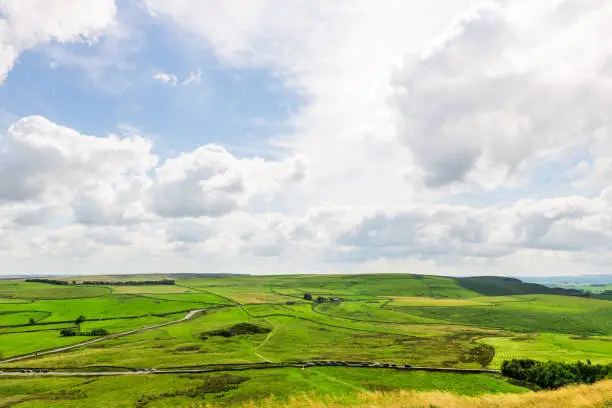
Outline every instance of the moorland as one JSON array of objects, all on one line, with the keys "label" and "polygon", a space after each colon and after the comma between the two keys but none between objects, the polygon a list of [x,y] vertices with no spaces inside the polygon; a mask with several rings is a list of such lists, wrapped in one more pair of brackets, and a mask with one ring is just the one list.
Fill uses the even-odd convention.
[{"label": "moorland", "polygon": [[[419,392],[439,393],[478,405],[474,398],[491,394],[506,398],[535,398],[541,389],[539,385],[498,373],[505,361],[520,359],[566,363],[584,362],[592,366],[612,364],[612,303],[603,295],[521,282],[517,279],[494,277],[452,278],[435,276],[378,274],[374,275],[304,275],[258,276],[219,275],[113,276],[0,280],[0,407],[154,407],[256,404],[265,400],[267,405],[296,403],[294,399],[306,396],[313,405],[357,405],[383,399],[394,393]],[[605,392],[612,392],[605,380],[593,386]]]}]

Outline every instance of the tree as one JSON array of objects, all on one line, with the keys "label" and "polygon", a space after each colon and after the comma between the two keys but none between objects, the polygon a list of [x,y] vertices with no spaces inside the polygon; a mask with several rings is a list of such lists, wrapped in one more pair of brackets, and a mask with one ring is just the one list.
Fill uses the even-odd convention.
[{"label": "tree", "polygon": [[60,336],[65,337],[69,337],[76,336],[77,334],[77,332],[73,329],[75,328],[65,328],[60,331]]},{"label": "tree", "polygon": [[327,299],[323,297],[319,296],[318,298],[317,296],[316,302],[319,303],[323,303],[327,301]]},{"label": "tree", "polygon": [[303,296],[304,300],[312,301],[313,297],[312,298],[312,294],[308,293],[305,293]]},{"label": "tree", "polygon": [[36,324],[36,322],[34,318],[29,318],[29,324],[32,325]]},{"label": "tree", "polygon": [[81,315],[77,317],[77,319],[73,322],[77,325],[78,331],[80,334],[81,326],[80,328],[81,324],[82,323],[86,321],[86,318],[82,315]]}]

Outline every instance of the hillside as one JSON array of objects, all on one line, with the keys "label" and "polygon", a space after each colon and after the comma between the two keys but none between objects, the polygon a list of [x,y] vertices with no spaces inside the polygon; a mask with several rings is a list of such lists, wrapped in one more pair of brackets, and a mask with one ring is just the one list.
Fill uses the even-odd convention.
[{"label": "hillside", "polygon": [[[94,285],[82,284],[92,277],[73,277],[60,284],[53,280],[0,280],[0,370],[0,406],[99,407],[101,401],[112,407],[171,407],[216,405],[235,406],[257,399],[257,406],[273,406],[271,395],[286,402],[309,393],[313,406],[374,406],[402,397],[408,406],[418,407],[424,395],[450,404],[431,403],[438,406],[480,406],[480,395],[504,394],[500,404],[530,391],[496,372],[507,359],[531,359],[572,363],[589,360],[596,364],[612,364],[612,302],[575,296],[559,296],[554,289],[513,279],[489,277],[461,278],[405,274],[367,275],[224,276],[175,278],[174,284],[158,283],[170,275],[128,276],[104,276]],[[52,376],[27,370],[72,371],[76,376]],[[402,389],[434,394],[404,394]],[[78,335],[64,336],[67,328]],[[302,401],[293,406],[310,406]]]},{"label": "hillside", "polygon": [[556,288],[552,288],[542,285],[534,283],[526,283],[516,278],[500,277],[477,277],[457,278],[456,281],[458,285],[468,290],[473,291],[485,296],[507,296],[518,295],[541,294],[573,295],[578,293],[578,292]]},{"label": "hillside", "polygon": [[[288,403],[280,403],[272,398],[254,403],[248,403],[240,406],[246,408],[254,408],[263,406],[271,408],[343,408],[347,407],[372,408],[439,407],[450,408],[523,408],[610,408],[612,401],[612,380],[607,380],[594,385],[570,387],[554,391],[521,394],[484,395],[477,397],[464,397],[442,392],[412,392],[408,391],[390,392],[362,393],[353,401],[347,401],[340,398],[331,398],[321,399],[314,396],[306,396],[294,398]],[[187,405],[186,407],[196,407],[196,405]]]}]

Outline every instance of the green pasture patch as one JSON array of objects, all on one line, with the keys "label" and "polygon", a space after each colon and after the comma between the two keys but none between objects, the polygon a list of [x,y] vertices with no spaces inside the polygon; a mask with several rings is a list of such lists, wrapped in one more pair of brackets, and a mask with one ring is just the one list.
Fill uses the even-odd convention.
[{"label": "green pasture patch", "polygon": [[17,282],[19,283],[0,284],[0,297],[6,298],[23,299],[70,299],[89,298],[106,295],[110,293],[110,289],[103,287],[68,285],[54,285],[41,283],[25,282]]},{"label": "green pasture patch", "polygon": [[119,286],[107,286],[112,289],[113,294],[173,294],[191,293],[195,292],[191,289],[180,286],[174,285],[123,285]]},{"label": "green pasture patch", "polygon": [[431,297],[436,298],[457,298],[457,299],[474,297],[479,295],[478,293],[460,286],[455,279],[443,277],[431,276],[425,276],[423,279],[429,290]]},{"label": "green pasture patch", "polygon": [[24,325],[30,323],[30,319],[34,319],[35,322],[42,320],[47,317],[50,313],[46,312],[36,311],[26,311],[22,312],[0,312],[0,326],[19,325]]},{"label": "green pasture patch", "polygon": [[4,297],[0,297],[0,305],[3,304],[25,304],[30,303],[33,301],[30,299],[8,298]]},{"label": "green pasture patch", "polygon": [[478,327],[497,328],[513,331],[542,332],[549,332],[590,335],[607,335],[612,333],[612,304],[606,301],[557,296],[547,296],[529,297],[525,296],[525,301],[512,301],[500,303],[495,306],[443,307],[419,307],[389,306],[394,310],[400,311],[424,317],[461,323]]},{"label": "green pasture patch", "polygon": [[73,320],[82,315],[89,319],[112,318],[121,318],[131,316],[143,316],[193,310],[202,308],[201,304],[193,302],[178,302],[133,295],[108,295],[100,297],[81,299],[53,300],[41,300],[26,304],[0,304],[0,313],[34,310],[51,313],[42,322],[53,322]]},{"label": "green pasture patch", "polygon": [[214,294],[231,299],[235,302],[244,304],[255,303],[274,303],[290,301],[295,299],[291,297],[272,292],[271,287],[259,286],[226,286],[224,287],[219,286],[205,289]]},{"label": "green pasture patch", "polygon": [[[254,349],[266,338],[265,334],[238,336],[232,338],[212,337],[204,341],[200,337],[202,332],[227,328],[237,323],[250,322],[250,317],[238,308],[213,310],[192,320],[97,343],[82,349],[42,357],[35,362],[31,361],[20,362],[17,366],[61,367],[65,368],[76,367],[109,366],[140,368],[145,367],[169,367],[204,364],[261,362],[262,358],[254,355]],[[192,347],[195,343],[201,346],[198,352],[188,354],[180,351],[180,347]],[[264,321],[256,324],[265,326],[269,324]],[[101,323],[99,327],[106,328]]]},{"label": "green pasture patch", "polygon": [[532,359],[544,361],[549,360],[567,362],[571,362],[591,360],[593,364],[607,364],[612,363],[612,338],[606,337],[602,338],[585,336],[578,336],[543,333],[542,334],[522,335],[510,337],[485,338],[478,341],[495,347],[496,353],[490,366],[498,368],[504,360],[517,359]]},{"label": "green pasture patch", "polygon": [[141,295],[147,298],[152,299],[168,301],[195,303],[213,306],[214,305],[232,305],[235,303],[223,297],[209,293],[199,292],[192,292],[194,293],[178,294],[153,294]]},{"label": "green pasture patch", "polygon": [[0,357],[4,359],[16,356],[33,353],[39,351],[70,345],[86,341],[89,338],[79,337],[59,337],[59,330],[51,331],[25,332],[17,332],[2,334],[0,336]]},{"label": "green pasture patch", "polygon": [[461,306],[485,306],[488,304],[477,300],[471,299],[436,298],[416,297],[390,297],[393,301],[393,306],[423,306],[438,307]]}]

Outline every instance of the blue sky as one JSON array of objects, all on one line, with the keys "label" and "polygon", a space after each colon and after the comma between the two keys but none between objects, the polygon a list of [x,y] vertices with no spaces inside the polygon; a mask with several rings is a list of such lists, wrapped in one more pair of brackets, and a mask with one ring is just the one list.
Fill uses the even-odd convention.
[{"label": "blue sky", "polygon": [[[0,107],[16,117],[40,115],[84,133],[98,136],[117,132],[126,127],[132,127],[156,141],[157,154],[166,155],[189,150],[208,143],[220,143],[236,150],[237,156],[255,148],[260,155],[267,155],[266,141],[282,130],[290,112],[298,109],[301,102],[299,97],[283,86],[282,79],[270,69],[224,67],[209,48],[202,44],[185,46],[184,37],[175,27],[157,24],[136,8],[119,4],[118,17],[119,21],[128,20],[131,24],[121,39],[104,39],[92,44],[46,44],[24,52],[0,89]],[[177,85],[160,82],[153,77],[161,72],[178,77]],[[180,85],[193,73],[200,73],[198,80],[186,85]]]}]

